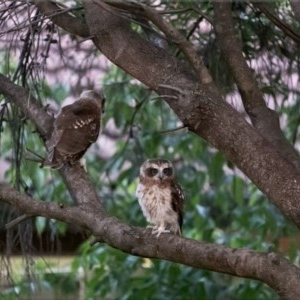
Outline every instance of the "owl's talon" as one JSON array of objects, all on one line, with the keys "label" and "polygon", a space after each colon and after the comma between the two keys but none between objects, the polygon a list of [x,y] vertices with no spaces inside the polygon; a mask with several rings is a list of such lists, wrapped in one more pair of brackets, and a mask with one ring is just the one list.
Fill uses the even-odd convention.
[{"label": "owl's talon", "polygon": [[79,160],[80,165],[84,170],[87,174],[87,172],[86,159],[83,157]]},{"label": "owl's talon", "polygon": [[147,225],[146,228],[149,228],[154,229],[158,227],[154,225],[153,225]]},{"label": "owl's talon", "polygon": [[157,227],[154,229],[153,227],[152,234],[156,235],[154,234],[158,234],[155,236],[158,238],[161,234],[162,233],[171,233],[171,231],[166,229],[163,227]]}]

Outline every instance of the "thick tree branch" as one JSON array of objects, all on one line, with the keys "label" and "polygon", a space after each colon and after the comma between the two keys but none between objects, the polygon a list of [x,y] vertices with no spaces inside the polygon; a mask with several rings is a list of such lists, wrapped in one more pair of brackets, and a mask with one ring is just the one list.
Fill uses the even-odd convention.
[{"label": "thick tree branch", "polygon": [[255,118],[256,114],[256,109],[262,108],[266,108],[265,102],[261,93],[256,83],[255,78],[244,57],[242,51],[242,43],[236,36],[233,20],[231,14],[231,3],[226,1],[227,2],[214,2],[214,27],[220,47],[233,73],[234,78],[241,93],[245,108],[249,115]]},{"label": "thick tree branch", "polygon": [[[120,8],[139,16],[146,18],[159,28],[166,36],[171,42],[177,44],[180,49],[185,55],[191,66],[195,71],[201,83],[212,83],[212,79],[206,67],[201,58],[194,48],[193,46],[183,34],[164,20],[163,16],[156,10],[139,3],[133,2],[128,2],[117,0],[105,0],[104,2],[108,4],[113,7]],[[98,3],[103,6],[100,1]]]},{"label": "thick tree branch", "polygon": [[300,162],[299,157],[292,145],[288,142],[280,128],[279,118],[276,112],[268,108],[265,102],[262,94],[257,85],[251,69],[248,66],[242,52],[242,46],[241,42],[237,37],[234,29],[234,25],[231,13],[231,4],[228,0],[223,2],[214,2],[215,22],[215,30],[219,44],[224,56],[228,63],[231,69],[239,90],[241,94],[245,109],[251,119],[253,124],[262,136],[272,143],[281,154],[298,168],[300,168]]},{"label": "thick tree branch", "polygon": [[31,1],[34,2],[39,11],[47,16],[57,25],[67,31],[73,34],[83,37],[89,37],[89,32],[88,28],[84,22],[77,17],[71,15],[68,11],[62,13],[62,9],[55,1],[41,0],[35,0]]},{"label": "thick tree branch", "polygon": [[[88,228],[90,223],[92,223],[91,219],[92,215],[87,213],[79,207],[65,207],[61,208],[59,205],[42,201],[37,201],[28,196],[29,195],[19,193],[18,191],[10,187],[4,183],[0,183],[0,201],[8,203],[20,209],[25,215],[32,216],[43,216],[49,219],[54,219],[66,222],[77,224],[83,227]],[[80,211],[80,214],[77,212]]]},{"label": "thick tree branch", "polygon": [[299,0],[289,0],[291,6],[295,16],[298,22],[300,23],[300,4]]},{"label": "thick tree branch", "polygon": [[298,299],[300,296],[300,286],[298,283],[300,279],[300,270],[281,256],[275,253],[262,253],[244,249],[233,249],[225,246],[196,241],[180,237],[170,234],[165,234],[159,238],[154,237],[149,230],[129,226],[121,222],[114,218],[108,217],[99,220],[97,213],[93,211],[87,212],[78,207],[68,207],[62,208],[57,205],[35,200],[26,195],[23,195],[5,184],[0,184],[0,200],[19,208],[24,213],[30,215],[37,215],[55,219],[65,222],[74,223],[89,229],[100,241],[104,242],[113,247],[121,250],[129,254],[145,257],[164,259],[194,267],[228,274],[241,277],[259,280],[267,284],[274,289],[281,295],[283,299]]},{"label": "thick tree branch", "polygon": [[21,87],[15,84],[5,76],[0,73],[0,92],[19,107],[20,107],[23,112],[34,124],[38,130],[41,135],[43,139],[49,138],[52,130],[52,118],[47,114],[45,109],[38,102],[38,101],[31,96],[29,90]]},{"label": "thick tree branch", "polygon": [[[127,19],[122,17],[117,11],[113,11],[113,8],[101,1],[96,1],[93,0],[84,2],[87,24],[90,29],[90,33],[93,37],[93,41],[100,51],[115,64],[126,70],[129,74],[143,82],[147,82],[147,85],[154,90],[159,90],[159,84],[171,84],[173,81],[174,72],[179,74],[184,73],[190,78],[195,78],[189,68],[180,62],[174,57],[170,56],[167,51],[154,45],[142,38],[130,28],[130,23]],[[128,64],[133,67],[127,69]],[[159,68],[162,72],[156,72]],[[97,13],[101,14],[97,18]]]}]

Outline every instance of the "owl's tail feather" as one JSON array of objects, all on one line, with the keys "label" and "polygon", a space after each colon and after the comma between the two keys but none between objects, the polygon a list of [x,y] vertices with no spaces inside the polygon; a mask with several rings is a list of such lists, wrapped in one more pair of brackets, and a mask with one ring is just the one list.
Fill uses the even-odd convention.
[{"label": "owl's tail feather", "polygon": [[42,165],[42,167],[48,168],[47,167],[55,169],[60,169],[63,165],[63,163],[59,161],[50,161],[47,159],[49,158],[45,159]]},{"label": "owl's tail feather", "polygon": [[53,149],[53,151],[48,151],[47,156],[47,157],[44,161],[42,165],[42,167],[49,167],[55,169],[59,169],[63,166],[64,162],[61,156],[56,154],[58,153]]},{"label": "owl's tail feather", "polygon": [[182,236],[180,235],[182,235],[181,228],[179,225],[180,224],[172,224],[172,226],[170,228],[171,232],[175,234],[176,235]]}]

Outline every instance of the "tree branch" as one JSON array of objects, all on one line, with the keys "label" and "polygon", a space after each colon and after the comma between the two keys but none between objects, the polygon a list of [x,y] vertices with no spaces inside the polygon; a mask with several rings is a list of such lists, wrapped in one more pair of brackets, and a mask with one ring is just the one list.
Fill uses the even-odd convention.
[{"label": "tree branch", "polygon": [[31,215],[24,214],[20,216],[19,216],[16,218],[12,220],[5,225],[5,227],[7,230],[12,228],[19,224],[20,223],[32,217]]},{"label": "tree branch", "polygon": [[158,238],[154,237],[149,230],[130,226],[121,222],[115,218],[107,217],[102,219],[98,217],[97,212],[93,211],[87,212],[78,207],[66,207],[62,208],[57,205],[35,200],[26,195],[23,195],[5,184],[0,184],[0,200],[19,208],[24,214],[35,216],[42,216],[47,218],[51,218],[70,223],[74,223],[89,229],[100,241],[129,254],[145,257],[163,259],[179,263],[197,268],[205,269],[235,276],[259,280],[267,284],[274,289],[281,295],[283,299],[298,299],[300,296],[300,287],[298,283],[300,279],[300,270],[278,254],[274,253],[262,253],[244,249],[233,249],[225,246],[206,243],[184,238],[170,234],[165,234]]},{"label": "tree branch", "polygon": [[[212,83],[212,78],[210,74],[198,53],[195,50],[193,46],[183,34],[164,20],[163,16],[156,10],[139,3],[135,2],[127,2],[120,0],[105,0],[104,2],[108,4],[113,7],[120,8],[137,15],[146,18],[159,28],[166,36],[170,41],[178,45],[178,46],[185,55],[191,66],[195,71],[201,83],[207,84]],[[99,5],[103,5],[99,1]]]},{"label": "tree branch", "polygon": [[[88,221],[91,216],[84,211],[79,208],[75,207],[65,207],[61,208],[59,205],[42,201],[38,201],[33,199],[28,195],[19,193],[18,191],[12,188],[8,185],[4,183],[0,183],[0,200],[20,209],[25,215],[32,216],[41,216],[45,217],[49,219],[54,219],[62,221],[71,223],[78,224],[83,227],[89,227],[89,221]],[[79,222],[79,217],[83,218]],[[80,214],[78,214],[78,210],[80,210]]]},{"label": "tree branch", "polygon": [[289,0],[291,6],[295,16],[298,22],[300,23],[300,8],[299,1],[297,0]]},{"label": "tree branch", "polygon": [[50,137],[52,130],[52,118],[47,114],[45,109],[38,102],[38,101],[31,96],[29,90],[21,87],[15,84],[9,79],[7,77],[0,73],[0,89],[1,93],[5,96],[11,101],[15,103],[19,107],[20,107],[23,112],[34,124],[38,130],[44,140]]},{"label": "tree branch", "polygon": [[[158,84],[172,84],[172,77],[176,74],[184,73],[191,78],[196,78],[187,66],[183,64],[173,57],[165,50],[156,46],[144,39],[130,28],[130,22],[111,7],[102,1],[84,1],[85,11],[87,24],[90,29],[90,34],[94,37],[93,40],[97,48],[109,59],[115,64],[126,70],[129,74],[143,82],[147,82],[147,86],[156,91],[159,89]],[[95,12],[100,13],[102,17],[98,17]],[[126,67],[129,65],[133,66],[130,68]],[[156,71],[160,68],[160,72]]]},{"label": "tree branch", "polygon": [[[261,12],[265,14],[268,19],[278,28],[287,36],[289,37],[295,42],[299,45],[300,45],[300,35],[295,32],[290,26],[283,21],[278,18],[275,14],[271,7],[268,3],[259,2],[255,1],[251,1],[254,6],[258,8]],[[292,2],[290,2],[291,4],[292,6]],[[298,1],[298,5],[299,7],[299,3]]]},{"label": "tree branch", "polygon": [[49,17],[56,25],[73,34],[83,37],[89,37],[89,32],[88,28],[84,22],[77,17],[73,16],[68,12],[62,12],[62,8],[54,1],[38,0],[33,0],[33,1],[40,12]]},{"label": "tree branch", "polygon": [[219,44],[223,54],[227,61],[230,67],[242,97],[243,103],[246,111],[250,117],[253,124],[260,134],[274,145],[283,156],[298,168],[300,168],[300,162],[299,157],[292,145],[288,142],[280,128],[279,118],[276,112],[268,108],[264,100],[263,95],[257,86],[256,81],[251,70],[248,66],[242,52],[242,46],[241,42],[236,36],[233,21],[231,14],[231,3],[227,1],[222,2],[214,2],[215,22],[215,30]]}]

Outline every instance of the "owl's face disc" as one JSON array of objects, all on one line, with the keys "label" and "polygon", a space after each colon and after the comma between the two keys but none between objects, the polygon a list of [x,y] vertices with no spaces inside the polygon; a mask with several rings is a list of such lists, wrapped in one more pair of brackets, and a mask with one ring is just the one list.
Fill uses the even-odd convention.
[{"label": "owl's face disc", "polygon": [[140,171],[140,175],[144,177],[150,178],[157,181],[162,181],[168,179],[172,179],[174,176],[174,170],[171,162],[167,160],[157,159],[151,159],[153,160],[149,160],[145,161],[141,167]]}]

